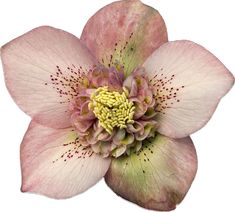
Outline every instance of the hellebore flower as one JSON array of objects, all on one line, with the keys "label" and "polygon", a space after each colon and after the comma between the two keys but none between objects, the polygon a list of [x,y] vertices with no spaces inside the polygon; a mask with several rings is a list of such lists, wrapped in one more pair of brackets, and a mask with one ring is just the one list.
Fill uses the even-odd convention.
[{"label": "hellebore flower", "polygon": [[189,135],[202,127],[208,122],[220,100],[234,84],[234,77],[218,59],[200,45],[187,40],[168,42],[166,29],[163,19],[156,10],[136,0],[126,0],[112,3],[99,11],[89,20],[85,27],[80,39],[64,31],[46,26],[37,28],[19,37],[2,47],[1,54],[6,83],[8,89],[13,98],[22,110],[33,118],[21,144],[22,190],[41,194],[54,198],[68,198],[85,191],[104,177],[109,187],[120,196],[145,208],[156,210],[172,210],[181,202],[191,185],[197,171],[197,158],[195,149]]}]

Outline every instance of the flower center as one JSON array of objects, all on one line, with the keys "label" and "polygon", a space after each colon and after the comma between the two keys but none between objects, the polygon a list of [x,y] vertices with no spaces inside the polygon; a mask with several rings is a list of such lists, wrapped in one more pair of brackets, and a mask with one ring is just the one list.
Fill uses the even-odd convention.
[{"label": "flower center", "polygon": [[129,93],[127,89],[123,87],[123,91],[124,92],[120,93],[116,91],[109,91],[107,86],[106,86],[96,89],[95,92],[90,96],[91,101],[89,104],[89,109],[91,109],[99,121],[99,125],[102,126],[110,135],[112,132],[114,127],[119,127],[120,129],[127,128],[127,124],[133,124],[134,122],[133,117],[135,108],[134,103],[129,101],[128,98]]}]

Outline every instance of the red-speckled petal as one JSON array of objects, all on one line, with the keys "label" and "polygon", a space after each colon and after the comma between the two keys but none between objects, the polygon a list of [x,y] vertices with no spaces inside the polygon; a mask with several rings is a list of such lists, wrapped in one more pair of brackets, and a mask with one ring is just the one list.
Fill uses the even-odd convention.
[{"label": "red-speckled petal", "polygon": [[154,50],[167,41],[167,33],[165,24],[160,14],[155,9],[143,4],[137,0],[125,0],[116,2],[115,2],[99,10],[87,23],[81,36],[81,39],[98,59],[102,63],[106,66],[124,66],[125,73],[128,74],[136,67],[143,64],[145,60]]},{"label": "red-speckled petal", "polygon": [[189,41],[173,41],[165,44],[153,53],[147,60],[144,65],[146,72],[149,76],[150,81],[154,88],[154,92],[158,107],[157,108],[158,113],[157,118],[159,125],[158,132],[167,136],[175,138],[185,137],[198,130],[206,124],[213,114],[221,98],[230,90],[234,83],[234,77],[218,59],[208,51],[199,45]]},{"label": "red-speckled petal", "polygon": [[111,189],[120,196],[141,206],[148,209],[160,211],[167,211],[175,209],[176,205],[182,201],[189,189],[197,171],[197,158],[195,149],[190,137],[176,140],[159,135],[157,135],[154,139],[143,142],[142,150],[138,153],[134,153],[129,156],[123,156],[112,161],[110,168],[105,177],[106,182]]},{"label": "red-speckled petal", "polygon": [[75,133],[71,128],[65,129],[54,129],[45,127],[34,123],[31,123],[21,146],[21,157],[22,179],[23,179],[22,186],[22,192],[31,192],[41,194],[53,198],[59,199],[64,198],[68,198],[83,192],[95,184],[104,176],[110,165],[110,159],[104,159],[97,155],[88,147],[82,147]]},{"label": "red-speckled petal", "polygon": [[71,126],[70,121],[70,114],[68,110],[68,104],[77,94],[77,89],[80,75],[85,72],[96,63],[95,59],[91,56],[88,49],[73,35],[64,31],[50,27],[39,27],[19,37],[2,47],[1,54],[6,83],[8,89],[13,98],[22,110],[31,116],[34,120],[43,125],[58,128],[62,128]]}]

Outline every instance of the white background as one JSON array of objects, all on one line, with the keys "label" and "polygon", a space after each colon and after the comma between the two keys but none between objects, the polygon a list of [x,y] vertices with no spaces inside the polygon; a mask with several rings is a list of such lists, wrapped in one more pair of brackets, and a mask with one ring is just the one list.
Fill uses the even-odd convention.
[{"label": "white background", "polygon": [[[102,181],[83,194],[68,200],[57,201],[33,194],[24,194],[19,191],[21,183],[19,152],[20,143],[29,122],[30,118],[21,112],[10,97],[5,87],[1,67],[0,70],[0,128],[1,132],[0,147],[0,212],[11,211],[37,212],[46,211],[91,211],[96,210],[105,212],[130,211],[140,212],[145,210],[116,196]],[[195,180],[188,194],[176,211],[181,212],[216,211],[235,211],[234,197],[235,183],[235,130],[234,119],[235,97],[233,89],[222,101],[210,122],[201,130],[192,136],[198,153],[199,163],[199,169]],[[234,74],[235,64],[235,32],[234,23],[235,17],[233,0],[152,0],[143,0],[143,2],[159,10],[166,22],[170,40],[189,39],[201,44],[218,56],[223,62]],[[49,25],[63,29],[79,36],[84,25],[90,16],[103,6],[112,2],[109,0],[101,0],[97,1],[91,0],[81,1],[77,0],[51,1],[42,0],[38,1],[24,0],[0,0],[0,46],[31,29],[41,25]]]}]

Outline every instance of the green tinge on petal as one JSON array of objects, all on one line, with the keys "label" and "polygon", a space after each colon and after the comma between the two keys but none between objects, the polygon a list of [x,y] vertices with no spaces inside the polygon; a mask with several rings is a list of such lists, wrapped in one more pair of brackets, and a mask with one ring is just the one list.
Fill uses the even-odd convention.
[{"label": "green tinge on petal", "polygon": [[133,153],[129,156],[123,156],[112,161],[110,168],[105,178],[106,182],[111,189],[120,196],[145,208],[156,210],[173,210],[183,199],[191,185],[196,173],[197,167],[197,158],[195,149],[190,137],[176,140],[170,139],[161,135],[157,135],[154,139],[149,139],[148,141],[144,141],[142,149],[137,153]]},{"label": "green tinge on petal", "polygon": [[[143,14],[141,18],[139,18],[138,24],[135,29],[126,40],[122,40],[117,43],[118,44],[113,54],[113,58],[118,62],[124,66],[125,73],[127,77],[136,67],[141,65],[150,54],[148,47],[150,42],[155,42],[152,36],[152,30],[150,30],[151,25],[148,23],[152,23],[152,27],[164,27],[161,22],[159,12],[150,7],[147,7],[142,4],[137,3],[132,5],[132,9],[136,11],[142,12]],[[162,34],[160,35],[159,31],[157,31],[159,34],[156,33],[155,36],[159,36],[157,43],[158,42],[162,44],[167,41],[167,36]],[[159,44],[158,43],[153,50],[157,49]],[[154,26],[155,23],[158,26]]]},{"label": "green tinge on petal", "polygon": [[158,11],[148,6],[143,4],[139,1],[127,1],[125,0],[112,3],[99,10],[95,15],[91,17],[84,28],[81,39],[101,63],[107,66],[114,66],[118,69],[124,66],[125,74],[129,75],[137,66],[141,66],[148,57],[158,48],[163,44],[168,41],[166,27],[164,21]]}]

